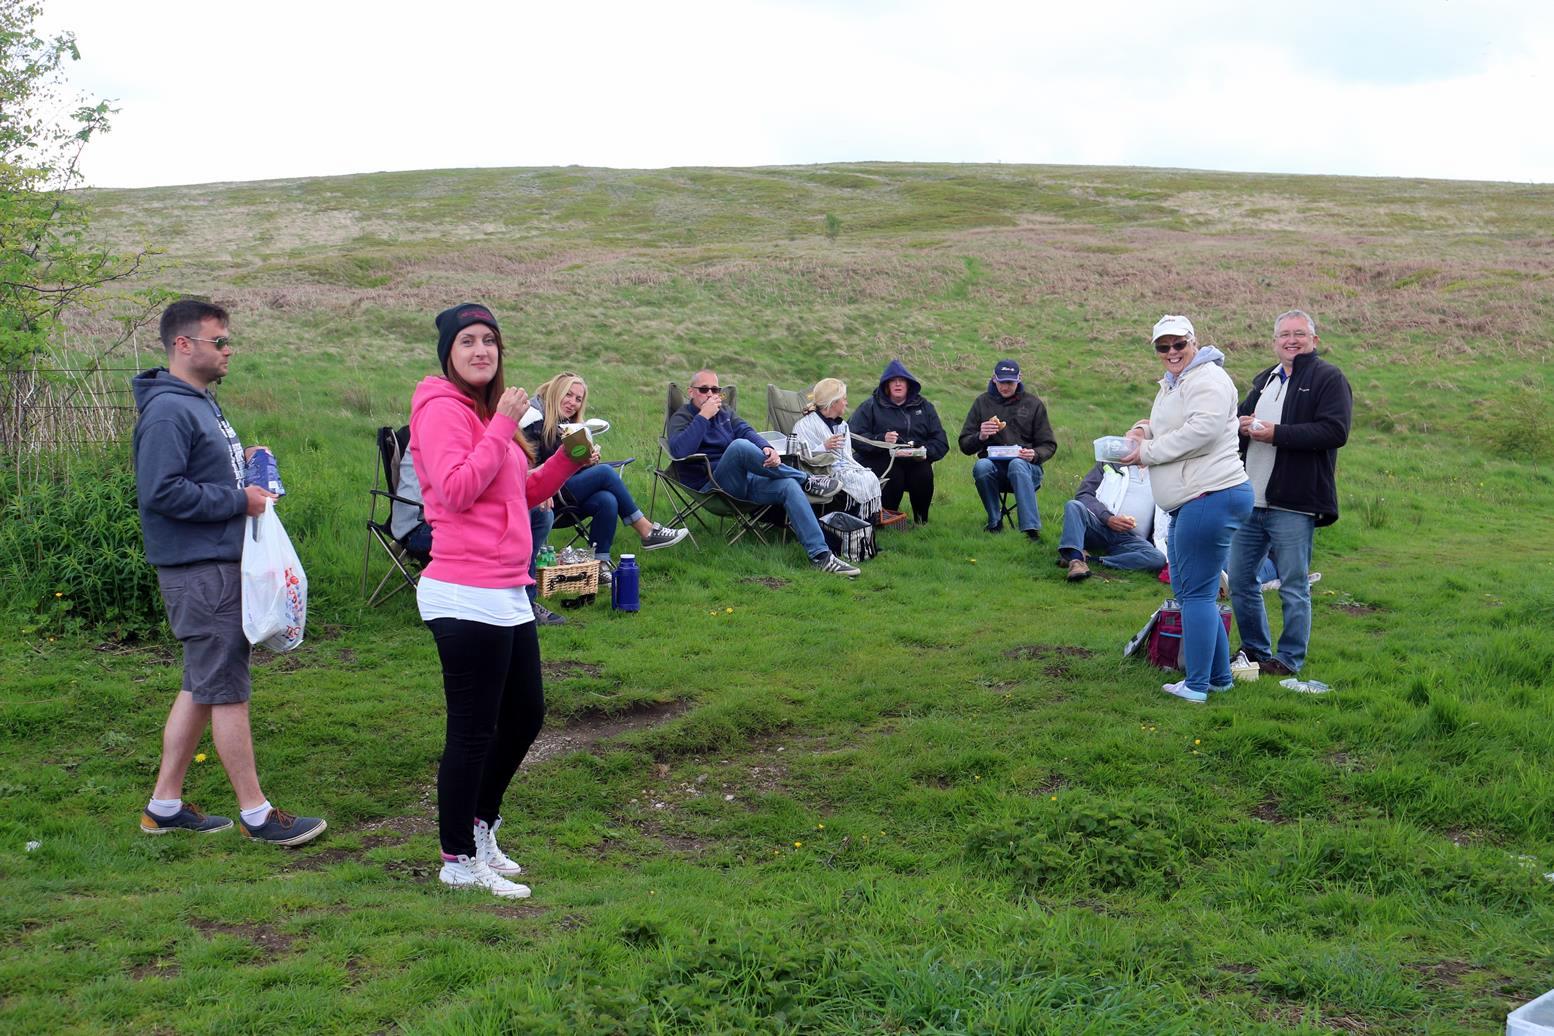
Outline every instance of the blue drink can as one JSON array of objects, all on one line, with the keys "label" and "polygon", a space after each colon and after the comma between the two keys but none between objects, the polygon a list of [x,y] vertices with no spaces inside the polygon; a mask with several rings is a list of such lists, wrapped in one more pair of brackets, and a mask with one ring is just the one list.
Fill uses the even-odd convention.
[{"label": "blue drink can", "polygon": [[247,463],[245,475],[245,484],[258,486],[271,492],[280,497],[285,496],[285,490],[278,473],[278,467],[273,456],[267,449],[259,448],[254,451]]}]

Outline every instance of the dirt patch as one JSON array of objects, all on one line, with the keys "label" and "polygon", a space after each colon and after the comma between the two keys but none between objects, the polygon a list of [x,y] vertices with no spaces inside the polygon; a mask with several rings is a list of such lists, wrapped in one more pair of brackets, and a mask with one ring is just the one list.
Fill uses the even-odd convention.
[{"label": "dirt patch", "polygon": [[278,931],[272,926],[248,923],[229,923],[190,918],[189,925],[208,937],[219,934],[229,935],[250,942],[260,950],[264,961],[272,961],[289,952],[293,942],[293,938]]},{"label": "dirt patch", "polygon": [[347,860],[359,858],[360,854],[356,851],[342,848],[330,848],[322,851],[305,855],[298,854],[292,855],[286,869],[291,871],[300,870],[319,870]]},{"label": "dirt patch", "polygon": [[1452,843],[1460,847],[1471,845],[1480,841],[1483,835],[1479,832],[1457,828],[1446,829],[1444,834]]},{"label": "dirt patch", "polygon": [[1352,616],[1361,616],[1373,614],[1381,610],[1378,607],[1357,602],[1345,603],[1334,605],[1338,610],[1343,612]]},{"label": "dirt patch", "polygon": [[1042,795],[1049,795],[1054,794],[1068,786],[1068,782],[1062,775],[1055,773],[1050,773],[1035,789],[1035,794]]},{"label": "dirt patch", "polygon": [[526,757],[524,765],[528,767],[562,755],[589,750],[602,741],[667,722],[689,711],[693,704],[687,700],[664,703],[652,702],[638,703],[621,712],[612,713],[586,712],[572,719],[561,729],[543,729]]},{"label": "dirt patch", "polygon": [[1362,759],[1349,753],[1340,751],[1329,754],[1325,759],[1326,763],[1336,769],[1346,772],[1353,772],[1365,769],[1365,765]]},{"label": "dirt patch", "polygon": [[1063,656],[1077,658],[1089,658],[1094,656],[1094,651],[1073,645],[1055,645],[1031,644],[1017,646],[1002,652],[1005,658],[1021,660],[1029,660],[1046,656]]},{"label": "dirt patch", "polygon": [[594,664],[565,659],[550,661],[541,661],[542,675],[545,680],[558,680],[578,676],[600,677],[603,673],[603,667]]},{"label": "dirt patch", "polygon": [[1276,802],[1271,799],[1264,799],[1251,808],[1250,814],[1254,819],[1272,824],[1286,824],[1290,822],[1290,818],[1283,814]]},{"label": "dirt patch", "polygon": [[776,590],[780,590],[788,586],[789,581],[773,577],[757,576],[743,577],[739,582],[760,585],[769,589]]},{"label": "dirt patch", "polygon": [[1462,983],[1463,977],[1477,970],[1468,962],[1456,960],[1418,963],[1403,965],[1406,969],[1419,975],[1421,983],[1426,987],[1438,989],[1459,987]]},{"label": "dirt patch", "polygon": [[423,862],[415,862],[394,860],[388,861],[383,864],[385,870],[390,873],[423,884],[430,884],[436,882],[436,876],[433,872],[435,867],[438,871],[442,865]]},{"label": "dirt patch", "polygon": [[548,909],[528,900],[504,901],[498,901],[480,904],[478,908],[481,912],[509,918],[533,918],[549,913]]},{"label": "dirt patch", "polygon": [[181,969],[175,961],[167,959],[159,958],[154,961],[136,966],[130,969],[129,976],[133,981],[140,981],[151,978],[166,979],[177,978],[181,973]]},{"label": "dirt patch", "polygon": [[1224,963],[1217,965],[1218,970],[1229,973],[1240,975],[1252,976],[1257,974],[1259,970],[1256,966],[1250,964],[1238,963]]}]

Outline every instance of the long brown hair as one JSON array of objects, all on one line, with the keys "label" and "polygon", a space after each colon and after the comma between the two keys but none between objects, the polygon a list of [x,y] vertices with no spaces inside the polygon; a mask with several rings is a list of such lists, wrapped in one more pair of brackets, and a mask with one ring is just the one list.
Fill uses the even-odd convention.
[{"label": "long brown hair", "polygon": [[584,398],[576,414],[569,420],[573,423],[580,423],[584,420],[587,398],[587,383],[579,374],[569,371],[564,371],[536,388],[536,396],[541,402],[543,417],[541,439],[547,449],[554,449],[560,438],[557,428],[561,421],[560,404],[574,381],[584,386]]},{"label": "long brown hair", "polygon": [[[481,389],[477,389],[469,384],[458,372],[450,357],[445,376],[448,381],[473,402],[475,410],[482,423],[488,423],[495,412],[495,407],[505,390],[503,358],[505,350],[499,329],[491,327],[498,349],[498,362],[494,377]],[[535,450],[520,429],[514,433],[514,439],[531,463],[535,460]]]}]

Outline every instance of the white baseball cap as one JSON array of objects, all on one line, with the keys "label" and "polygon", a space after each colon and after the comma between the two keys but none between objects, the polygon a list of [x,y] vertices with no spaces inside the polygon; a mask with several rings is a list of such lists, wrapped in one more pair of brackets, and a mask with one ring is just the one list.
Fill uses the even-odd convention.
[{"label": "white baseball cap", "polygon": [[1168,314],[1161,317],[1154,325],[1151,339],[1152,343],[1159,340],[1163,335],[1174,335],[1196,340],[1195,330],[1190,320],[1185,316]]}]

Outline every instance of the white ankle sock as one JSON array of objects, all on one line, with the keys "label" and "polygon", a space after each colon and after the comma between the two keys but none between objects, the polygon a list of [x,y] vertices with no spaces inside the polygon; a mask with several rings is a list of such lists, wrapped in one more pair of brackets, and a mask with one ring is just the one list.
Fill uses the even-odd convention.
[{"label": "white ankle sock", "polygon": [[262,825],[267,819],[272,807],[268,800],[267,800],[260,805],[251,809],[243,809],[240,814],[244,823],[251,828],[256,828]]},{"label": "white ankle sock", "polygon": [[182,808],[182,798],[168,799],[160,799],[153,797],[149,801],[147,809],[152,815],[164,818],[169,818],[179,813]]}]

